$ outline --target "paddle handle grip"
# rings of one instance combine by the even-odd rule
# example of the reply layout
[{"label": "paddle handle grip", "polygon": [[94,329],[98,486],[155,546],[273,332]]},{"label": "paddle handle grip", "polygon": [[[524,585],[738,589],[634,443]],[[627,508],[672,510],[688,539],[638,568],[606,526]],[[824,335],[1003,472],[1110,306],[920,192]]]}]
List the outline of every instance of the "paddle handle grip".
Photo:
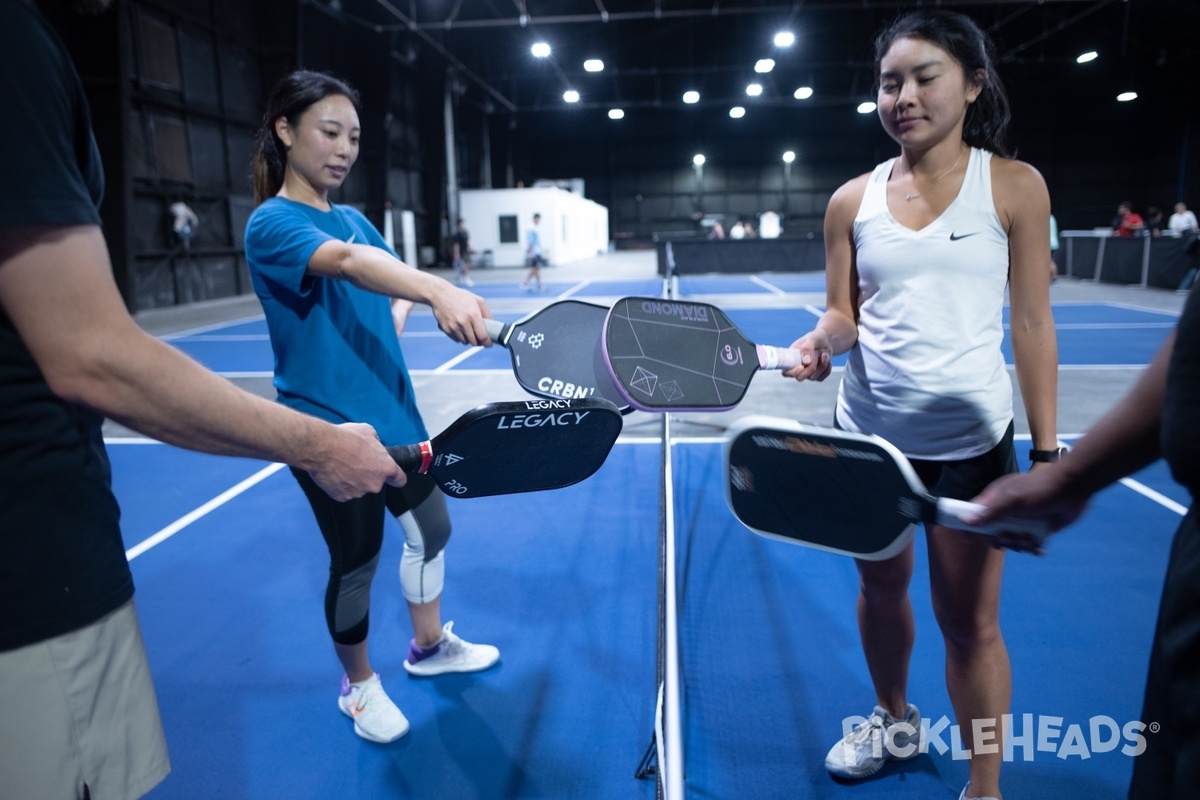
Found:
[{"label": "paddle handle grip", "polygon": [[501,340],[505,328],[505,324],[497,320],[489,318],[484,318],[485,329],[489,337],[493,343],[504,344]]},{"label": "paddle handle grip", "polygon": [[944,497],[937,500],[936,523],[953,529],[992,535],[1008,532],[1024,534],[1032,538],[1040,545],[1050,533],[1050,525],[1046,520],[1012,517],[1002,517],[980,526],[967,524],[963,518],[968,515],[973,515],[982,511],[983,507],[975,503]]},{"label": "paddle handle grip", "polygon": [[755,345],[760,369],[779,370],[785,371],[801,364],[801,353],[797,349],[777,347],[766,345]]},{"label": "paddle handle grip", "polygon": [[387,446],[386,450],[396,463],[407,473],[426,474],[432,462],[432,445],[430,440],[416,444]]}]

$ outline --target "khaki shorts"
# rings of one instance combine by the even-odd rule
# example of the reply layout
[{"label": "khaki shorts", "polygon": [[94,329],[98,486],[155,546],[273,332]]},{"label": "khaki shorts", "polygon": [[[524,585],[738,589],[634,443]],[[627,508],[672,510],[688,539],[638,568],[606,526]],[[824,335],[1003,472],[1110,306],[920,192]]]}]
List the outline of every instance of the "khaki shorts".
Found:
[{"label": "khaki shorts", "polygon": [[159,711],[134,604],[132,600],[85,628],[15,650],[0,652],[0,778],[0,800],[73,800],[83,797],[85,785],[95,800],[121,800],[143,796],[166,776],[170,768]]}]

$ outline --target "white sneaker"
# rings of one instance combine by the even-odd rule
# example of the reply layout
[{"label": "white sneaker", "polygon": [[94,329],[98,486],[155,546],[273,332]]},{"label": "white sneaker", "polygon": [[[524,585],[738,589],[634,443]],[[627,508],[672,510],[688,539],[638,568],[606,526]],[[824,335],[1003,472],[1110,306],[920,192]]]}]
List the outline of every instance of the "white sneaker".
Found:
[{"label": "white sneaker", "polygon": [[383,690],[380,677],[377,673],[365,681],[351,684],[347,676],[343,675],[342,690],[337,703],[342,712],[354,720],[354,730],[361,738],[380,743],[388,743],[400,738],[409,730],[409,722]]},{"label": "white sneaker", "polygon": [[969,781],[960,794],[959,800],[997,800],[997,798],[991,797],[969,798],[967,794],[969,787]]},{"label": "white sneaker", "polygon": [[442,638],[436,646],[429,648],[420,648],[416,643],[415,639],[410,642],[409,654],[404,663],[404,668],[412,675],[425,677],[454,672],[462,673],[479,671],[490,667],[499,660],[499,652],[496,647],[489,645],[472,644],[452,633],[453,621],[444,624]]},{"label": "white sneaker", "polygon": [[463,285],[467,287],[475,287],[475,282],[469,276],[463,278]]},{"label": "white sneaker", "polygon": [[825,763],[826,769],[833,775],[848,779],[859,779],[868,777],[878,772],[888,760],[906,760],[919,754],[921,723],[918,709],[910,703],[904,720],[896,719],[880,706],[875,707],[869,719],[849,732],[829,751]]}]

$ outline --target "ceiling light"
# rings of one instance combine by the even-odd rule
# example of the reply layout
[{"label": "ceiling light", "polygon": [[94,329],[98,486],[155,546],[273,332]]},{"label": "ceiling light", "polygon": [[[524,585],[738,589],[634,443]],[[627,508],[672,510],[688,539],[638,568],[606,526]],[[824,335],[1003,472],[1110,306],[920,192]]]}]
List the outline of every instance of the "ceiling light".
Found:
[{"label": "ceiling light", "polygon": [[1094,51],[1089,51],[1079,55],[1076,60],[1079,64],[1087,63],[1094,60],[1098,57],[1098,53]]},{"label": "ceiling light", "polygon": [[785,163],[790,163],[794,162],[795,158],[795,153],[791,150],[784,152],[782,158]]},{"label": "ceiling light", "polygon": [[693,164],[696,166],[702,166],[705,162],[705,156],[702,154],[696,154],[693,158]]},{"label": "ceiling light", "polygon": [[756,62],[754,69],[756,73],[763,74],[771,72],[775,65],[775,61],[772,59],[761,59]]},{"label": "ceiling light", "polygon": [[615,120],[623,119],[625,115],[623,110],[619,108],[613,108],[608,111],[608,118]]},{"label": "ceiling light", "polygon": [[812,97],[813,93],[813,89],[811,87],[803,86],[796,89],[793,95],[795,99],[802,100]]},{"label": "ceiling light", "polygon": [[875,111],[877,106],[875,102],[868,101],[859,104],[857,108],[858,113],[863,114],[869,114]]},{"label": "ceiling light", "polygon": [[746,112],[744,107],[738,106],[730,108],[729,115],[731,118],[738,119],[744,117]]},{"label": "ceiling light", "polygon": [[549,44],[545,42],[538,42],[532,45],[531,50],[532,55],[538,58],[545,58],[551,55],[551,49]]},{"label": "ceiling light", "polygon": [[1134,91],[1127,91],[1121,93],[1117,95],[1117,100],[1121,102],[1126,102],[1134,100],[1138,97],[1137,93]]},{"label": "ceiling light", "polygon": [[563,97],[564,101],[568,103],[575,103],[580,100],[580,96],[577,90],[568,90],[564,92]]},{"label": "ceiling light", "polygon": [[753,83],[746,86],[746,94],[753,97],[760,96],[762,93],[763,89],[761,84]]},{"label": "ceiling light", "polygon": [[604,64],[602,60],[598,59],[587,59],[583,65],[586,72],[601,72],[604,68]]},{"label": "ceiling light", "polygon": [[684,93],[682,97],[684,103],[693,104],[698,102],[700,98],[699,92],[693,90],[689,90]]},{"label": "ceiling light", "polygon": [[774,41],[775,46],[783,48],[784,47],[789,47],[795,43],[795,37],[793,33],[786,31],[782,31],[775,34]]}]

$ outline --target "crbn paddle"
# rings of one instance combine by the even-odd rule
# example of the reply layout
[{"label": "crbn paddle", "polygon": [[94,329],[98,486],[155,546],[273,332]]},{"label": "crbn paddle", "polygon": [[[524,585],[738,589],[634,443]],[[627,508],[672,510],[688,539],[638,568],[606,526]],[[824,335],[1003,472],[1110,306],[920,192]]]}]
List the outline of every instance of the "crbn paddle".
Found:
[{"label": "crbn paddle", "polygon": [[647,411],[671,411],[728,410],[739,404],[756,372],[761,369],[788,369],[799,363],[799,351],[756,344],[743,335],[722,310],[711,304],[643,297],[628,297],[618,300],[609,311],[605,324],[603,343],[605,363],[622,397],[636,409]]},{"label": "crbn paddle", "polygon": [[405,471],[430,475],[449,497],[470,498],[562,488],[590,477],[603,463],[622,429],[622,415],[612,403],[602,398],[491,403],[469,410],[433,439],[422,443],[387,447],[388,452]]},{"label": "crbn paddle", "polygon": [[755,415],[744,417],[729,428],[724,447],[727,503],[737,519],[758,534],[866,560],[882,560],[898,554],[913,537],[914,522],[933,523],[967,531],[988,534],[1019,531],[1041,544],[1049,530],[1042,520],[1012,518],[998,519],[982,527],[968,526],[961,517],[981,507],[965,501],[934,497],[925,489],[911,464],[895,447],[882,438],[801,424],[791,420]]},{"label": "crbn paddle", "polygon": [[554,303],[514,323],[506,324],[490,319],[484,320],[490,339],[510,351],[515,378],[526,391],[539,396],[557,398],[601,397],[614,403],[624,413],[632,409],[614,385],[603,359],[601,340],[608,308],[571,299]]}]

